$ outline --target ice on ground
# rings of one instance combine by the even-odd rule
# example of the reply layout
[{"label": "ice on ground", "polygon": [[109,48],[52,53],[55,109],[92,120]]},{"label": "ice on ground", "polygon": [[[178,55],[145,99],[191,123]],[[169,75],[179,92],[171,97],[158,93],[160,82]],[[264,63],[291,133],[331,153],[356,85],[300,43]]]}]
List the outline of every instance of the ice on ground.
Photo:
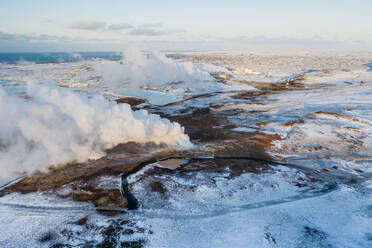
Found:
[{"label": "ice on ground", "polygon": [[225,215],[198,219],[171,219],[158,217],[145,219],[142,221],[155,230],[154,235],[149,241],[147,247],[266,247],[369,247],[371,243],[371,194],[366,195],[355,190],[342,186],[340,190],[323,196],[256,209],[239,212],[233,212]]},{"label": "ice on ground", "polygon": [[[372,218],[371,211],[372,197],[372,191],[363,185],[353,186],[342,185],[335,188],[323,183],[312,184],[307,181],[306,176],[296,170],[280,167],[268,173],[258,174],[244,174],[238,177],[231,179],[228,171],[224,174],[199,173],[179,174],[175,173],[144,177],[142,171],[132,177],[137,177],[137,181],[132,179],[132,187],[133,191],[142,203],[142,209],[129,215],[140,217],[141,223],[155,231],[149,239],[146,247],[295,247],[367,247],[371,244]],[[155,181],[161,181],[164,188],[163,193],[151,192],[148,185]],[[302,182],[309,185],[300,188],[295,185]]]},{"label": "ice on ground", "polygon": [[[268,97],[260,102],[264,104],[259,115],[261,121],[267,121],[266,125],[259,128],[263,131],[280,134],[282,138],[278,145],[278,149],[274,150],[279,154],[286,155],[330,158],[331,161],[327,162],[328,167],[339,166],[350,171],[354,169],[362,169],[368,171],[372,170],[369,161],[372,145],[372,114],[371,109],[372,103],[370,95],[372,94],[372,88],[370,83],[363,84],[356,82],[352,84],[341,82],[320,87],[300,89],[295,91],[286,91]],[[343,163],[332,161],[332,158],[342,157],[351,163],[347,165]],[[308,162],[314,168],[318,163]],[[251,110],[252,108],[247,104],[244,109]],[[353,163],[358,160],[360,163]]]},{"label": "ice on ground", "polygon": [[[222,174],[213,174],[202,172],[192,172],[180,175],[176,172],[146,176],[146,173],[154,167],[149,166],[131,177],[131,188],[142,205],[141,209],[121,216],[107,217],[95,213],[89,204],[76,203],[39,193],[25,195],[13,194],[0,198],[0,245],[7,247],[20,247],[24,246],[49,247],[55,244],[82,246],[86,244],[97,245],[105,239],[105,232],[117,233],[111,223],[118,223],[118,233],[113,237],[121,242],[127,242],[142,239],[144,247],[331,247],[367,247],[371,246],[372,222],[372,192],[369,181],[356,185],[330,185],[324,182],[312,182],[301,172],[283,167],[278,167],[262,174],[246,174],[233,178],[228,178],[229,170]],[[147,184],[161,180],[166,193],[150,191]],[[77,225],[78,220],[88,216],[87,224]],[[137,226],[130,225],[131,231],[126,229],[128,220],[134,220]],[[295,186],[299,183],[305,185],[301,187]]]}]

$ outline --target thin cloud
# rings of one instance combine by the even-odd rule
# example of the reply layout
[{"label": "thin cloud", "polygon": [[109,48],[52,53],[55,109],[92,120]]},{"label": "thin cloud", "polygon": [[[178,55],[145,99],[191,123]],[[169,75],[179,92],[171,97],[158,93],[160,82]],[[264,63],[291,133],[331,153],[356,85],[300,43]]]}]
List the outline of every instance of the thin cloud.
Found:
[{"label": "thin cloud", "polygon": [[118,24],[113,24],[108,27],[109,30],[121,30],[130,29],[134,27],[133,25],[125,23],[120,23]]},{"label": "thin cloud", "polygon": [[228,39],[224,38],[216,41],[221,41],[235,43],[243,44],[266,45],[281,46],[279,45],[290,46],[311,46],[315,47],[335,45],[340,42],[334,40],[330,40],[324,39],[317,35],[310,38],[302,38],[282,37],[278,37],[274,38],[263,36],[252,36],[254,37],[242,36]]},{"label": "thin cloud", "polygon": [[145,23],[141,25],[138,27],[145,28],[155,28],[162,27],[162,24],[160,23]]},{"label": "thin cloud", "polygon": [[104,48],[110,47],[110,49],[117,50],[123,50],[125,46],[125,40],[109,39],[96,39],[81,37],[57,36],[53,35],[29,33],[16,34],[1,32],[0,30],[0,52],[35,52],[72,51],[101,51],[106,50]]},{"label": "thin cloud", "polygon": [[158,36],[165,35],[166,33],[166,32],[159,30],[152,29],[148,28],[138,28],[134,29],[128,33],[129,35],[140,36]]},{"label": "thin cloud", "polygon": [[185,33],[188,31],[185,29],[170,29],[169,28],[168,33]]},{"label": "thin cloud", "polygon": [[64,43],[97,43],[111,41],[108,39],[88,39],[84,37],[76,37],[62,36],[42,34],[29,33],[17,34],[5,33],[0,31],[0,46],[1,48],[1,44],[10,43],[16,44],[20,43],[25,44],[40,44],[47,43],[51,44]]},{"label": "thin cloud", "polygon": [[89,30],[95,30],[103,28],[107,26],[108,25],[104,22],[96,21],[77,21],[79,22],[74,22],[69,25],[68,27],[72,29]]},{"label": "thin cloud", "polygon": [[15,39],[16,39],[16,35],[2,32],[0,32],[0,41],[11,41]]},{"label": "thin cloud", "polygon": [[44,19],[40,22],[44,24],[55,23],[56,21],[56,19],[52,18],[45,18],[47,19]]},{"label": "thin cloud", "polygon": [[52,41],[65,40],[66,38],[65,36],[61,36],[47,35],[44,34],[38,35],[34,33],[18,34],[12,34],[8,33],[0,32],[0,41],[20,41],[33,42]]},{"label": "thin cloud", "polygon": [[[189,50],[206,51],[211,50],[216,51],[221,50],[228,51],[262,49],[328,49],[366,50],[371,51],[372,47],[371,42],[348,40],[328,40],[318,36],[306,38],[280,37],[273,38],[262,36],[246,36],[230,38],[189,39],[191,40],[179,39],[176,40],[167,38],[168,31],[153,29],[137,29],[128,30],[127,36],[132,35],[132,46],[134,42],[140,47],[144,49],[173,50]],[[110,38],[106,37],[98,38],[59,36],[43,34],[29,33],[14,34],[0,31],[0,52],[21,52],[82,51],[106,51],[106,49],[115,50],[120,50],[124,49],[127,43],[128,39],[124,37],[118,38]],[[147,38],[143,39],[143,37],[151,37],[152,35],[154,39]]]}]

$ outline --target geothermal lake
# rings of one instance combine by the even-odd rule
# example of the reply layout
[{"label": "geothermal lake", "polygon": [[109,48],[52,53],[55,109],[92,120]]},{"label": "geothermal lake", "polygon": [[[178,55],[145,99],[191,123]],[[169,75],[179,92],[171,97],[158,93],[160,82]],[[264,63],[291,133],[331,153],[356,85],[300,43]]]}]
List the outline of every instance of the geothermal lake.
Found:
[{"label": "geothermal lake", "polygon": [[192,52],[177,53],[141,52],[131,49],[123,53],[96,53],[0,54],[0,220],[0,247],[372,247],[372,53],[345,52],[267,51],[234,53]]}]

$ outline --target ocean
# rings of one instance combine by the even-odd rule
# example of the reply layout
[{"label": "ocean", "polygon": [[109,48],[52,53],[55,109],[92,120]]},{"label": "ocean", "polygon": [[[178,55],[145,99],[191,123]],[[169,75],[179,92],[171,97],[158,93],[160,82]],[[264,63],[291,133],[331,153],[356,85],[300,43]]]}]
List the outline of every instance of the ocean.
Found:
[{"label": "ocean", "polygon": [[0,63],[19,63],[23,62],[42,63],[59,63],[63,62],[65,63],[81,61],[88,60],[100,59],[113,60],[120,60],[122,57],[121,53],[115,52],[80,52],[76,53],[56,52],[49,53],[0,53]]},{"label": "ocean", "polygon": [[[66,63],[84,61],[88,61],[100,59],[105,60],[114,60],[116,61],[122,59],[122,52],[52,52],[48,53],[0,53],[0,63],[6,63],[10,64],[26,62],[33,63]],[[167,57],[170,57],[174,56],[174,53],[177,53],[177,56],[182,56],[181,52],[173,52],[167,52]]]}]

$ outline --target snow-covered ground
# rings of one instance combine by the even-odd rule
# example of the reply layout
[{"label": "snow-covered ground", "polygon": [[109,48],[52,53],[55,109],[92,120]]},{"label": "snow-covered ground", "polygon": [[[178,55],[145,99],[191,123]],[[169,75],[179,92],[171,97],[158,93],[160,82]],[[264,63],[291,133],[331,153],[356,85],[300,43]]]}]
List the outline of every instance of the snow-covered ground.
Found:
[{"label": "snow-covered ground", "polygon": [[[280,138],[268,152],[275,158],[284,161],[282,165],[268,164],[269,168],[259,173],[233,174],[228,166],[221,172],[205,170],[156,169],[157,164],[150,164],[128,178],[130,188],[140,203],[139,209],[114,217],[99,215],[93,205],[59,198],[47,192],[25,194],[13,193],[0,197],[0,247],[7,247],[57,247],[85,247],[98,245],[114,235],[116,247],[367,247],[372,247],[372,156],[372,53],[260,52],[232,54],[226,53],[192,53],[170,59],[158,53],[143,56],[135,51],[127,51],[122,61],[97,60],[68,63],[39,64],[25,63],[0,65],[0,129],[1,178],[4,182],[24,173],[30,173],[49,165],[104,156],[104,150],[122,142],[132,141],[166,143],[180,149],[194,148],[184,131],[178,124],[140,110],[133,111],[126,105],[118,105],[111,100],[126,96],[146,97],[151,107],[191,99],[181,106],[189,110],[208,107],[212,112],[222,114],[234,127],[232,131],[278,134]],[[181,112],[181,107],[169,105],[164,111],[170,115]],[[76,147],[85,148],[84,153],[74,153]],[[109,134],[104,130],[114,130],[122,135]],[[125,132],[133,134],[136,129],[139,137],[125,135]],[[194,161],[181,166],[198,166]],[[63,99],[69,99],[74,103],[71,107]],[[34,131],[39,129],[44,131],[39,136]],[[95,137],[93,130],[101,130]],[[58,85],[69,89],[53,88]],[[45,137],[53,137],[52,143]],[[71,131],[61,134],[62,129]],[[196,97],[206,93],[204,98]]]}]

